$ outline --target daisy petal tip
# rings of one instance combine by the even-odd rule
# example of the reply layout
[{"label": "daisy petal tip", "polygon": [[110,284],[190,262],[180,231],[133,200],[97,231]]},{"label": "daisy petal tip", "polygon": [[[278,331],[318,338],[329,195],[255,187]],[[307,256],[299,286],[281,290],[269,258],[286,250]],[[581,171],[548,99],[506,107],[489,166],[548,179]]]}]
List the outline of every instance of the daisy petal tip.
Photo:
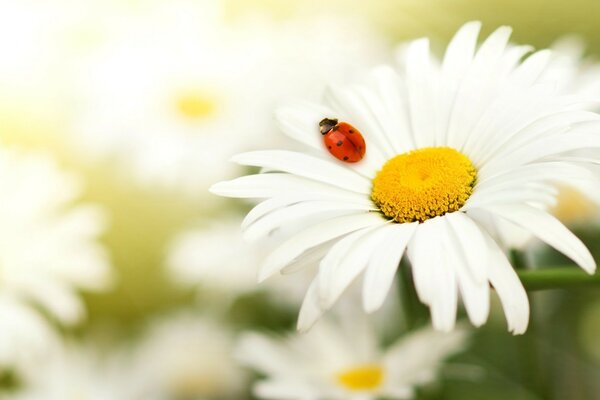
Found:
[{"label": "daisy petal tip", "polygon": [[383,303],[384,300],[374,299],[371,297],[364,296],[363,299],[362,304],[364,312],[368,314],[372,314],[377,311],[382,307]]},{"label": "daisy petal tip", "polygon": [[372,314],[376,312],[380,307],[380,305],[376,304],[368,303],[370,304],[363,304],[363,308],[364,312],[368,314]]},{"label": "daisy petal tip", "polygon": [[230,157],[228,161],[234,163],[239,164],[242,162],[244,153],[240,154],[236,154]]},{"label": "daisy petal tip", "polygon": [[473,20],[465,23],[460,29],[461,30],[465,30],[480,31],[482,26],[482,22],[479,20]]},{"label": "daisy petal tip", "polygon": [[592,259],[589,263],[586,263],[586,265],[582,265],[582,267],[586,273],[587,272],[589,275],[593,275],[596,273],[597,269],[597,265],[595,261],[595,260]]},{"label": "daisy petal tip", "polygon": [[269,278],[273,275],[272,269],[268,266],[263,266],[259,271],[257,277],[257,283],[260,284],[267,280]]},{"label": "daisy petal tip", "polygon": [[223,191],[223,182],[219,182],[212,185],[208,188],[208,192],[212,194],[221,196]]},{"label": "daisy petal tip", "polygon": [[527,324],[521,327],[514,327],[510,329],[510,333],[514,336],[519,336],[525,334],[527,330]]},{"label": "daisy petal tip", "polygon": [[302,316],[304,315],[300,315],[297,322],[296,327],[296,329],[299,333],[304,334],[311,330],[311,328],[315,325],[316,321],[316,319],[309,319]]}]

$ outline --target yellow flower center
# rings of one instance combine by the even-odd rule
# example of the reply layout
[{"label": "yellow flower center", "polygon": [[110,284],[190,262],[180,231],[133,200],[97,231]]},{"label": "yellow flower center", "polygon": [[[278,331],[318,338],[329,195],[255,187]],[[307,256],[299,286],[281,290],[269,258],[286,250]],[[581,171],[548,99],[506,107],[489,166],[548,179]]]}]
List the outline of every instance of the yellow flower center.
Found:
[{"label": "yellow flower center", "polygon": [[177,111],[182,115],[190,119],[196,120],[212,116],[217,111],[217,100],[213,94],[205,92],[199,91],[197,92],[190,92],[180,95],[176,100]]},{"label": "yellow flower center", "polygon": [[430,147],[416,150],[398,155],[388,161],[378,173],[374,179],[371,197],[384,215],[400,223],[404,223],[417,221],[421,222],[434,217],[457,211],[463,206],[472,193],[477,173],[476,169],[468,157],[456,150],[448,147]]},{"label": "yellow flower center", "polygon": [[359,391],[372,390],[376,389],[383,382],[384,372],[380,366],[374,365],[363,365],[340,372],[336,375],[338,382],[345,388],[349,390]]}]

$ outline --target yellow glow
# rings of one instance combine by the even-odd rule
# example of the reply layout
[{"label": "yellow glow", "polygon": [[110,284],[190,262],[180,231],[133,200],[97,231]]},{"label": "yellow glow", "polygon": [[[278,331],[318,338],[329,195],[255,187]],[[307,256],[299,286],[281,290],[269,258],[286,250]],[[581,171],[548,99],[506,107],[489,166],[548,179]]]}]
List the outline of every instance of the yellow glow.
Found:
[{"label": "yellow glow", "polygon": [[580,192],[570,187],[560,187],[560,190],[557,204],[554,209],[553,212],[556,217],[562,221],[568,222],[583,221],[598,215],[598,208],[594,203]]},{"label": "yellow glow", "polygon": [[178,112],[182,115],[190,119],[202,119],[214,115],[217,109],[217,100],[213,94],[200,91],[195,92],[190,92],[184,93],[177,98],[176,103]]},{"label": "yellow glow", "polygon": [[345,389],[360,391],[377,389],[383,380],[384,372],[380,366],[375,365],[363,365],[343,371],[337,374],[337,380]]},{"label": "yellow glow", "polygon": [[468,158],[456,150],[446,147],[429,147],[401,154],[389,160],[377,174],[373,181],[372,198],[375,203],[386,216],[400,223],[418,221],[422,222],[430,218],[459,210],[471,195],[476,178],[476,169]]}]

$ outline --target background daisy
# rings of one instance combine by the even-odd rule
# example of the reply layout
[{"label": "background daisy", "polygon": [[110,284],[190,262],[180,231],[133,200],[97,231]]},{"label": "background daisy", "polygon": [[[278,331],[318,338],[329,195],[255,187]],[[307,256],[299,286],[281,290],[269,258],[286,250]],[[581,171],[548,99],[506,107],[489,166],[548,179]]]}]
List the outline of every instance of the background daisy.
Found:
[{"label": "background daisy", "polygon": [[182,313],[155,321],[149,328],[135,350],[133,372],[130,376],[137,388],[137,396],[141,399],[171,399],[204,398],[236,399],[243,394],[245,375],[232,360],[233,334],[227,327],[212,319],[200,317],[191,312]]},{"label": "background daisy", "polygon": [[[46,154],[28,153],[14,148],[0,149],[0,217],[2,221],[0,228],[0,276],[0,298],[2,314],[1,320],[7,327],[0,332],[1,359],[11,361],[21,356],[27,356],[30,350],[44,348],[39,341],[47,336],[47,330],[37,313],[39,308],[63,325],[73,325],[85,318],[85,309],[78,292],[82,290],[98,291],[107,289],[111,281],[111,270],[106,251],[97,240],[105,228],[105,216],[99,206],[86,204],[74,204],[81,192],[81,183],[76,176],[61,170],[53,159]],[[24,345],[26,339],[31,339],[31,343]]]},{"label": "background daisy", "polygon": [[81,98],[77,100],[80,111],[73,132],[75,139],[83,143],[91,153],[113,157],[126,165],[141,182],[182,189],[187,192],[204,194],[209,184],[239,173],[239,169],[225,163],[230,156],[242,150],[262,147],[275,141],[272,111],[277,99],[295,94],[317,97],[325,82],[338,77],[340,73],[349,74],[382,59],[384,42],[359,22],[331,16],[325,19],[310,19],[276,23],[256,16],[234,26],[226,22],[223,2],[178,1],[159,3],[123,26],[115,41],[107,40],[78,68]]},{"label": "background daisy", "polygon": [[193,229],[182,233],[174,239],[166,261],[169,273],[175,281],[185,287],[195,286],[200,293],[212,292],[220,298],[223,305],[227,304],[225,298],[233,299],[247,293],[265,291],[276,300],[297,306],[301,303],[304,293],[314,274],[314,269],[308,268],[296,282],[274,277],[261,285],[256,284],[260,264],[276,242],[276,238],[257,244],[248,243],[243,237],[239,228],[242,221],[240,217],[230,216],[209,222],[205,227]]},{"label": "background daisy", "polygon": [[435,377],[444,359],[460,351],[466,346],[467,332],[460,329],[448,335],[441,334],[428,328],[403,336],[387,347],[382,346],[372,324],[354,312],[352,316],[346,315],[340,320],[328,318],[306,334],[297,334],[282,338],[256,333],[246,333],[240,340],[236,354],[243,363],[266,377],[254,385],[254,394],[261,399],[319,400],[324,399],[376,399],[382,397],[393,399],[410,399],[415,395],[414,387],[431,382]]}]

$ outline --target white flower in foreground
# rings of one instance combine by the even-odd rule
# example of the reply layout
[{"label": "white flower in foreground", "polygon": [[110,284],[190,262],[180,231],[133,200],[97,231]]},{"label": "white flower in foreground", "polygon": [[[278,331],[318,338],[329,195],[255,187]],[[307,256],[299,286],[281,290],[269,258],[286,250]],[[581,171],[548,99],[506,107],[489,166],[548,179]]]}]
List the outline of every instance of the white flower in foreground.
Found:
[{"label": "white flower in foreground", "polygon": [[242,363],[265,375],[265,379],[255,384],[254,391],[256,396],[263,399],[312,400],[371,400],[379,398],[402,399],[412,398],[414,387],[435,380],[439,368],[444,359],[463,350],[468,335],[462,328],[448,334],[440,333],[428,328],[419,330],[404,336],[387,348],[381,347],[372,325],[356,317],[345,325],[327,318],[306,334],[297,334],[285,339],[276,338],[256,333],[243,334],[238,347],[237,357]]},{"label": "white flower in foreground", "polygon": [[[107,255],[96,239],[105,227],[104,215],[97,207],[89,205],[73,205],[81,190],[79,181],[73,176],[60,170],[54,161],[46,155],[25,153],[14,149],[1,149],[0,155],[0,288],[0,325],[5,326],[0,332],[0,360],[14,361],[37,347],[44,348],[40,342],[45,336],[41,317],[37,317],[37,306],[43,309],[62,324],[73,324],[81,320],[85,311],[77,290],[100,290],[106,288],[110,281],[110,270]],[[29,338],[33,339],[30,343],[25,343]]]},{"label": "white flower in foreground", "polygon": [[245,382],[243,371],[235,364],[231,354],[234,346],[232,332],[217,322],[206,317],[197,317],[190,313],[177,315],[160,320],[150,328],[136,350],[132,380],[138,389],[136,393],[141,399],[150,400],[219,398],[220,399],[238,399]]},{"label": "white flower in foreground", "polygon": [[[595,272],[596,263],[583,243],[545,209],[555,202],[557,183],[578,181],[598,191],[600,185],[591,172],[581,166],[592,159],[562,155],[572,150],[600,146],[600,115],[580,110],[586,98],[556,94],[556,86],[538,82],[552,56],[548,50],[536,52],[521,60],[531,47],[507,45],[512,29],[501,26],[476,49],[480,23],[472,22],[463,26],[452,40],[440,64],[430,55],[428,39],[412,41],[401,63],[400,73],[389,67],[375,68],[367,84],[330,89],[323,105],[303,104],[281,109],[277,115],[284,133],[309,147],[311,154],[286,151],[258,151],[235,156],[236,163],[264,168],[263,173],[213,185],[212,192],[228,197],[267,198],[250,212],[246,228],[256,238],[283,225],[305,226],[268,256],[261,269],[261,280],[279,272],[294,270],[294,263],[316,252],[328,251],[319,266],[319,273],[307,293],[299,318],[299,329],[308,329],[326,309],[332,306],[352,281],[364,272],[363,308],[370,313],[382,305],[405,249],[410,260],[417,294],[430,307],[434,328],[448,331],[454,327],[459,295],[474,326],[482,325],[488,318],[490,283],[499,295],[511,332],[522,333],[526,330],[530,312],[527,295],[515,271],[497,243],[491,217],[516,224],[574,260],[588,273]],[[355,164],[339,162],[328,153],[319,130],[319,122],[326,117],[349,122],[358,128],[366,140],[366,157]]]},{"label": "white flower in foreground", "polygon": [[106,42],[80,70],[81,109],[73,133],[84,142],[86,149],[101,156],[115,157],[144,184],[157,184],[203,195],[210,184],[238,175],[242,169],[225,163],[233,154],[270,145],[278,137],[272,119],[272,108],[279,97],[290,94],[312,96],[320,95],[326,81],[338,79],[365,65],[371,65],[381,59],[381,43],[377,37],[358,24],[333,18],[277,23],[267,20],[236,24],[227,23],[221,1],[174,1],[162,3],[128,19],[127,29],[115,32],[114,39]]}]

